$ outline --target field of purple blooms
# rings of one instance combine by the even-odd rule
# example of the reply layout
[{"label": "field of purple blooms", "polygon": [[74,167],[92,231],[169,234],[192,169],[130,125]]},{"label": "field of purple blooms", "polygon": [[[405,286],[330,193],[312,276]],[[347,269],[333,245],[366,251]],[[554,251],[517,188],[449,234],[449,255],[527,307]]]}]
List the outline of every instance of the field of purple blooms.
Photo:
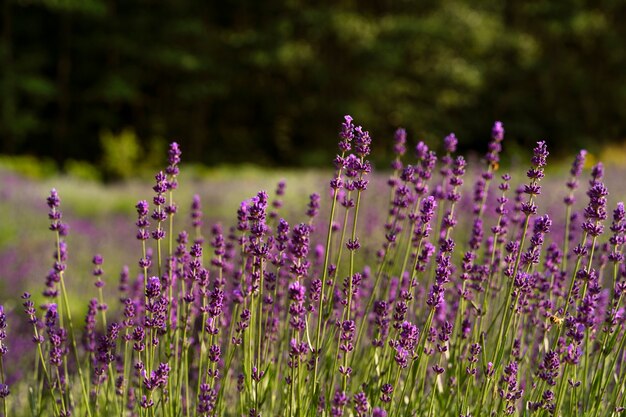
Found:
[{"label": "field of purple blooms", "polygon": [[506,174],[498,165],[505,142],[503,124],[495,122],[485,156],[469,163],[456,153],[458,139],[450,133],[439,156],[422,141],[409,146],[404,130],[397,130],[391,171],[371,172],[369,133],[346,116],[341,128],[334,173],[302,172],[226,175],[208,179],[186,175],[177,143],[170,144],[167,166],[149,186],[140,182],[106,186],[69,180],[34,182],[7,172],[0,177],[0,209],[4,214],[0,229],[0,415],[9,416],[385,416],[619,416],[626,406],[626,336],[622,299],[626,285],[623,251],[626,215],[622,201],[626,194],[619,169],[606,173],[601,163],[588,167],[584,150],[573,156],[570,167],[551,167],[547,142],[538,142],[526,167]]}]

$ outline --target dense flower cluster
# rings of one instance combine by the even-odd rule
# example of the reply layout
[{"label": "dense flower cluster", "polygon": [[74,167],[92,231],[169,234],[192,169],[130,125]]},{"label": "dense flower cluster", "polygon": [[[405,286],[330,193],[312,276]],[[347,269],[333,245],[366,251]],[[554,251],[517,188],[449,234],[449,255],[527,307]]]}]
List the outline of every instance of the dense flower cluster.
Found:
[{"label": "dense flower cluster", "polygon": [[[67,286],[76,276],[68,268],[68,226],[62,222],[61,199],[54,188],[47,198],[51,231],[55,234],[52,266],[46,277],[43,302],[27,293],[22,296],[23,313],[35,353],[34,379],[26,381],[6,372],[6,355],[13,342],[7,324],[12,313],[0,305],[0,398],[3,415],[157,416],[341,416],[374,417],[397,416],[586,415],[594,417],[620,414],[626,406],[625,315],[624,311],[626,220],[625,204],[610,201],[602,164],[596,164],[590,172],[586,207],[576,202],[585,173],[586,150],[577,154],[560,192],[545,191],[548,144],[541,140],[533,150],[524,184],[514,184],[514,175],[498,173],[505,132],[502,122],[494,122],[481,166],[471,167],[457,152],[460,140],[453,132],[431,147],[420,141],[412,149],[405,129],[395,131],[390,177],[383,183],[372,175],[370,134],[345,115],[328,190],[312,193],[296,214],[290,210],[286,181],[279,181],[272,196],[263,190],[241,203],[229,222],[208,224],[199,194],[190,201],[187,220],[179,219],[177,197],[181,152],[177,143],[170,144],[166,168],[156,175],[151,199],[137,201],[135,226],[138,266],[122,268],[115,298],[102,255],[93,255],[94,294],[71,301]],[[78,328],[72,320],[72,311],[82,306],[84,325]],[[551,194],[556,194],[563,210],[545,204]]]}]

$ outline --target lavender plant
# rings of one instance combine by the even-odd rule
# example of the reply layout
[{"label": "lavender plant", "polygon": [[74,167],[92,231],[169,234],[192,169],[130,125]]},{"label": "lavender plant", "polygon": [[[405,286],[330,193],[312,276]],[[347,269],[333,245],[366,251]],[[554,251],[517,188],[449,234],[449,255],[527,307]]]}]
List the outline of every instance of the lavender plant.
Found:
[{"label": "lavender plant", "polygon": [[[190,219],[178,217],[177,190],[181,152],[176,142],[170,146],[167,167],[156,175],[151,202],[140,200],[136,205],[136,265],[122,268],[114,303],[102,255],[93,256],[94,291],[88,301],[71,298],[68,289],[80,274],[67,268],[69,227],[62,221],[61,198],[54,188],[48,198],[50,229],[54,235],[52,267],[46,278],[41,304],[24,293],[22,317],[34,343],[32,374],[10,382],[4,359],[12,340],[4,307],[0,306],[0,397],[3,415],[172,416],[464,416],[620,416],[626,407],[626,337],[623,301],[626,282],[623,248],[626,241],[626,212],[621,202],[610,212],[602,165],[595,165],[587,188],[587,207],[576,205],[586,152],[578,153],[563,191],[564,210],[549,210],[542,203],[542,184],[549,153],[546,141],[536,143],[527,174],[514,199],[509,196],[514,178],[508,173],[496,175],[504,137],[503,123],[495,122],[482,167],[469,167],[477,179],[468,182],[466,159],[455,155],[458,139],[453,133],[443,138],[441,159],[423,141],[416,144],[413,158],[407,156],[407,134],[402,128],[395,133],[392,173],[384,188],[371,182],[370,134],[346,115],[340,131],[339,152],[334,161],[335,171],[326,192],[313,193],[297,219],[286,219],[286,181],[278,182],[273,200],[264,190],[241,203],[230,226],[206,222],[198,194],[190,203]],[[387,194],[388,202],[380,224],[367,221],[374,201]],[[73,319],[76,305],[83,303],[86,313],[83,325]]]}]

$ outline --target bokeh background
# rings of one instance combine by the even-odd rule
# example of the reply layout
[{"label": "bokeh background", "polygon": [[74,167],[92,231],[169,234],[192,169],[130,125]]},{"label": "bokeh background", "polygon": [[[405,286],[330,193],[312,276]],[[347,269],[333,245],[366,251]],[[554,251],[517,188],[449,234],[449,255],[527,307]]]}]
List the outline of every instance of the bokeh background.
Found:
[{"label": "bokeh background", "polygon": [[175,139],[181,143],[187,161],[210,165],[249,162],[270,166],[324,166],[334,153],[340,116],[350,113],[373,133],[375,157],[388,161],[393,129],[402,125],[411,137],[437,142],[451,130],[459,136],[461,150],[484,150],[493,120],[502,120],[508,132],[506,146],[512,154],[526,152],[534,141],[546,139],[557,156],[571,155],[582,146],[597,154],[626,139],[626,3],[622,0],[499,1],[487,0],[358,1],[244,0],[205,1],[92,0],[2,0],[0,42],[0,153],[7,155],[32,155],[46,160],[62,170],[112,178],[132,176],[134,167],[162,156],[166,141]]}]

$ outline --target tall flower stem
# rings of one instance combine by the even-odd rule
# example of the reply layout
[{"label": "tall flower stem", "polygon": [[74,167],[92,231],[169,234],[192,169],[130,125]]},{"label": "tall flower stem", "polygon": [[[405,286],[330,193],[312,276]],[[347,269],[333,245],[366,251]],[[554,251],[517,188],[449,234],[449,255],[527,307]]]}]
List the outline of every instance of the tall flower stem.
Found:
[{"label": "tall flower stem", "polygon": [[[324,296],[326,292],[325,288],[328,277],[328,271],[334,219],[338,194],[339,192],[339,188],[338,186],[334,188],[334,190],[332,198],[330,216],[327,231],[324,260],[322,271],[322,285],[320,299],[318,305],[318,314],[317,329],[315,338],[314,353],[313,380],[312,380],[315,399],[319,395],[318,378],[319,360],[319,356],[321,352],[321,341],[323,340],[322,327],[324,317],[322,313],[323,309]],[[336,180],[340,180],[342,174],[343,166],[340,166],[336,176]],[[342,152],[341,159],[345,157],[345,152]]]},{"label": "tall flower stem", "polygon": [[[62,290],[62,298],[65,311],[67,317],[67,321],[72,349],[77,366],[77,370],[81,386],[84,405],[88,416],[91,417],[92,415],[87,387],[83,373],[80,359],[78,354],[78,350],[75,335],[67,293],[64,278],[64,271],[60,271],[59,273],[61,292]],[[58,230],[56,231],[57,251],[57,262],[61,263],[60,242],[60,234]]]},{"label": "tall flower stem", "polygon": [[[0,383],[4,385],[6,381],[5,380],[5,373],[4,366],[2,358],[2,356],[0,356]],[[8,411],[8,407],[6,398],[3,397],[2,400],[3,406],[4,416],[8,417],[9,416]],[[2,347],[2,343],[0,340],[0,350]]]},{"label": "tall flower stem", "polygon": [[[346,206],[342,223],[341,229],[335,262],[335,269],[333,273],[334,278],[328,292],[327,299],[330,301],[327,306],[327,310],[324,316],[326,321],[332,314],[334,306],[332,302],[335,292],[337,282],[341,268],[341,262],[343,255],[344,244],[347,228],[348,230],[348,223],[350,211],[350,206]],[[350,200],[351,196],[351,191],[348,191],[346,195],[346,200]]]},{"label": "tall flower stem", "polygon": [[[508,284],[508,289],[506,293],[507,294],[503,302],[505,306],[510,303],[513,294],[514,286],[513,281],[518,274],[521,257],[528,229],[530,214],[527,214],[525,217],[522,234],[521,241],[514,264],[513,273],[511,280]],[[513,312],[509,313],[509,309],[504,308],[504,317],[502,318],[500,328],[498,334],[496,346],[492,362],[496,365],[496,370],[502,356],[505,343],[504,342],[510,323]],[[528,201],[532,205],[532,196]],[[515,302],[513,306],[517,303]]]},{"label": "tall flower stem", "polygon": [[[424,349],[426,343],[427,335],[432,324],[435,312],[435,308],[431,308],[425,324],[421,333],[420,336],[416,351],[418,354],[417,360],[414,360],[412,364],[406,381],[403,387],[400,399],[400,403],[397,408],[398,413],[400,412],[402,402],[408,392],[409,400],[406,405],[404,414],[396,414],[397,415],[408,415],[409,407],[411,403],[410,398],[415,388],[415,385],[419,377],[418,369],[419,370],[422,362],[422,358],[425,356]],[[420,404],[419,400],[415,403]]]},{"label": "tall flower stem", "polygon": [[[352,307],[353,285],[353,278],[355,266],[355,249],[350,250],[348,284],[348,297],[346,309],[346,320],[350,320]],[[351,241],[356,243],[357,239],[356,233],[358,217],[362,191],[358,189],[354,213],[351,236]],[[342,383],[342,390],[346,392],[349,374],[345,374]],[[348,352],[347,350],[343,356],[343,364],[344,368],[348,369]],[[363,317],[363,321],[366,321],[366,317]],[[362,180],[362,174],[360,178]]]}]

